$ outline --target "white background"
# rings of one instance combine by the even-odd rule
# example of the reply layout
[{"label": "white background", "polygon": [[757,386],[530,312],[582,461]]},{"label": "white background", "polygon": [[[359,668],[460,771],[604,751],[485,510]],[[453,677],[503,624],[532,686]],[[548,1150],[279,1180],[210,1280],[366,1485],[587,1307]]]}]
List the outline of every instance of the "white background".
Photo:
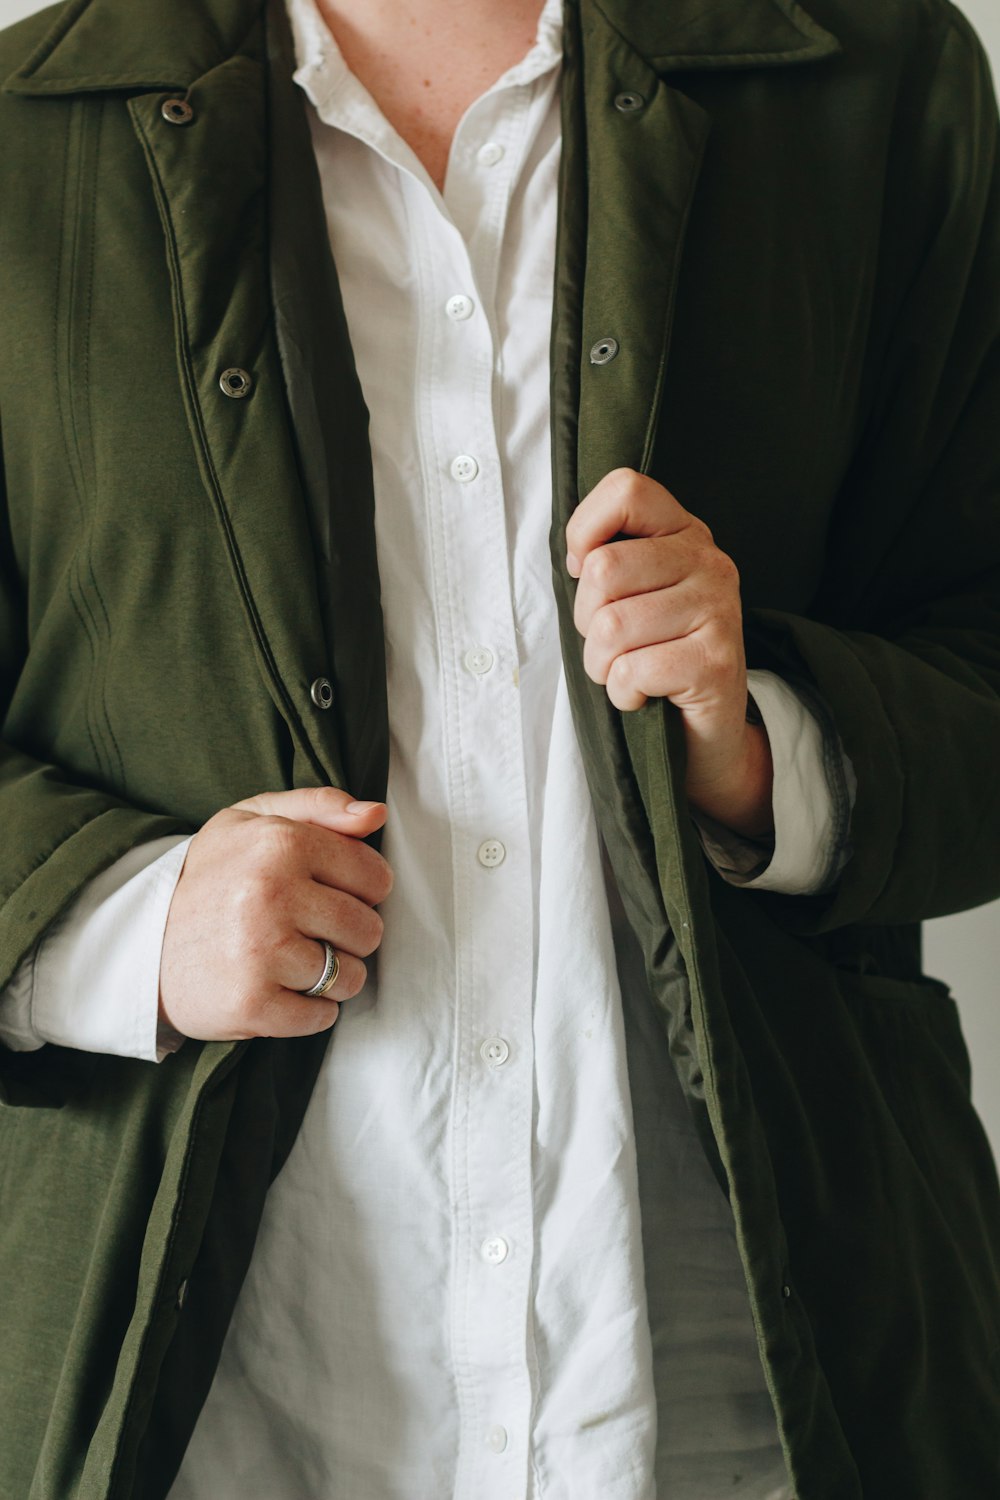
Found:
[{"label": "white background", "polygon": [[[970,911],[925,923],[925,969],[950,983],[961,1008],[965,1030],[973,1061],[974,1089],[977,1105],[993,1140],[995,1152],[1000,1157],[1000,961],[1000,901]],[[995,78],[1000,78],[1000,11],[995,0],[962,0],[962,5],[991,53]],[[35,0],[0,0],[0,26],[7,25],[42,7]]]}]

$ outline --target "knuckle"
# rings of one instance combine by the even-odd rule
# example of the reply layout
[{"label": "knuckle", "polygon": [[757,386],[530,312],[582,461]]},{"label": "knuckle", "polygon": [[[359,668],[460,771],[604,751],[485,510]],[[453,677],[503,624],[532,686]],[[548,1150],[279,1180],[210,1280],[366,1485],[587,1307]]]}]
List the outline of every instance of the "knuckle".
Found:
[{"label": "knuckle", "polygon": [[634,494],[643,482],[643,477],[635,470],[626,466],[620,466],[611,470],[606,477],[606,483],[619,494],[626,495]]},{"label": "knuckle", "polygon": [[602,545],[589,554],[584,564],[588,585],[601,594],[605,594],[611,590],[619,574],[618,558],[612,546]]},{"label": "knuckle", "polygon": [[331,1028],[337,1020],[340,1010],[340,1002],[326,997],[314,1002],[312,1011],[306,1013],[305,1023],[309,1030],[303,1029],[301,1035],[314,1035]]},{"label": "knuckle", "polygon": [[351,965],[350,973],[346,981],[346,998],[353,998],[361,992],[367,980],[367,967],[361,959],[354,959]]},{"label": "knuckle", "polygon": [[290,820],[278,817],[269,816],[258,819],[252,833],[258,860],[266,866],[272,867],[285,864],[297,855],[300,835],[298,826]]},{"label": "knuckle", "polygon": [[713,553],[713,561],[715,568],[721,579],[731,584],[739,584],[739,573],[736,563],[728,553],[716,548]]},{"label": "knuckle", "polygon": [[392,890],[394,883],[394,874],[387,861],[380,855],[373,851],[369,880],[372,900],[377,903],[385,899]]},{"label": "knuckle", "polygon": [[378,913],[368,909],[365,914],[359,917],[357,924],[357,932],[356,943],[362,954],[367,957],[380,945],[384,930],[384,923]]},{"label": "knuckle", "polygon": [[245,1035],[254,1036],[262,1034],[262,1028],[265,1023],[266,1008],[261,1006],[258,990],[249,986],[245,986],[232,996],[225,1008],[225,1022],[228,1030]]},{"label": "knuckle", "polygon": [[299,933],[290,929],[286,929],[274,935],[268,946],[268,957],[274,965],[282,965],[286,959],[294,959],[299,953],[301,938]]},{"label": "knuckle", "polygon": [[590,630],[597,646],[611,648],[620,638],[623,623],[621,610],[615,605],[609,604],[602,607],[594,616]]},{"label": "knuckle", "polygon": [[295,1028],[295,1033],[300,1037],[315,1037],[318,1033],[330,1030],[340,1013],[340,1001],[331,1001],[330,996],[324,995],[314,1001],[307,1002],[309,1009],[301,1012],[301,1021]]},{"label": "knuckle", "polygon": [[316,787],[311,789],[311,801],[313,810],[318,814],[327,816],[341,812],[346,802],[349,798],[342,789],[329,785]]},{"label": "knuckle", "polygon": [[627,688],[633,685],[636,674],[636,665],[631,652],[616,657],[609,672],[609,680],[613,679],[613,685],[617,688]]}]

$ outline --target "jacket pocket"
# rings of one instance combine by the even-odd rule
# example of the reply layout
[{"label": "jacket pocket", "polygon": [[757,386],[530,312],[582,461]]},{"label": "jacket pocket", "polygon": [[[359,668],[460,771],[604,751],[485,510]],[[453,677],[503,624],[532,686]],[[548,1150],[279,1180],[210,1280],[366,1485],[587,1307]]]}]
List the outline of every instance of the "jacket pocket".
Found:
[{"label": "jacket pocket", "polygon": [[971,1062],[963,1034],[957,1005],[947,983],[932,977],[903,978],[838,968],[838,985],[862,1033],[868,1038],[871,1058],[884,1085],[888,1102],[897,1104],[901,1112],[913,1111],[918,1117],[934,1100],[933,1083],[943,1084],[947,1098],[937,1102],[954,1104],[971,1101]]},{"label": "jacket pocket", "polygon": [[946,983],[927,976],[909,979],[837,969],[838,984],[866,1046],[869,1062],[898,1132],[937,1209],[940,1224],[951,1239],[979,1302],[984,1331],[991,1343],[1000,1342],[998,1231],[1000,1224],[1000,1186],[991,1145],[971,1098],[971,1066],[957,1005]]}]

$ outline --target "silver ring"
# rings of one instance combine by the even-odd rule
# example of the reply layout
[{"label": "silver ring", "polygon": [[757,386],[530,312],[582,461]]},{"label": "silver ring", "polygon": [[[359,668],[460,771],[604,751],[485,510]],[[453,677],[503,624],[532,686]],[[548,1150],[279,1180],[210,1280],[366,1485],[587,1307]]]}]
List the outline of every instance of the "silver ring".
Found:
[{"label": "silver ring", "polygon": [[340,964],[339,956],[331,943],[325,940],[319,940],[323,945],[325,952],[325,962],[323,971],[319,979],[312,987],[299,991],[302,995],[312,998],[324,995],[335,983],[339,974]]}]

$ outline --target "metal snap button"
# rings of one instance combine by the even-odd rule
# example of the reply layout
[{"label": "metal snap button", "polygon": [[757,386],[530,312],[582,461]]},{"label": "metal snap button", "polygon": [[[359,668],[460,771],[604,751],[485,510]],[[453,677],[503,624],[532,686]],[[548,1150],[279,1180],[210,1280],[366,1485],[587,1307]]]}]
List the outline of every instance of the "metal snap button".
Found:
[{"label": "metal snap button", "polygon": [[181,98],[169,98],[164,100],[161,106],[161,116],[169,123],[176,125],[187,125],[194,119],[194,109],[187,99]]},{"label": "metal snap button", "polygon": [[608,363],[616,357],[619,351],[619,344],[615,338],[609,336],[599,340],[591,347],[589,356],[591,364],[598,365],[603,365]]},{"label": "metal snap button", "polygon": [[220,387],[225,395],[234,399],[242,399],[249,394],[253,383],[250,374],[245,370],[234,366],[223,371],[219,378]]},{"label": "metal snap button", "polygon": [[620,113],[634,113],[644,108],[646,101],[643,95],[635,91],[622,91],[614,97],[614,106]]},{"label": "metal snap button", "polygon": [[310,689],[310,696],[314,705],[323,710],[329,709],[333,702],[333,692],[331,682],[326,677],[319,677],[312,682]]}]

